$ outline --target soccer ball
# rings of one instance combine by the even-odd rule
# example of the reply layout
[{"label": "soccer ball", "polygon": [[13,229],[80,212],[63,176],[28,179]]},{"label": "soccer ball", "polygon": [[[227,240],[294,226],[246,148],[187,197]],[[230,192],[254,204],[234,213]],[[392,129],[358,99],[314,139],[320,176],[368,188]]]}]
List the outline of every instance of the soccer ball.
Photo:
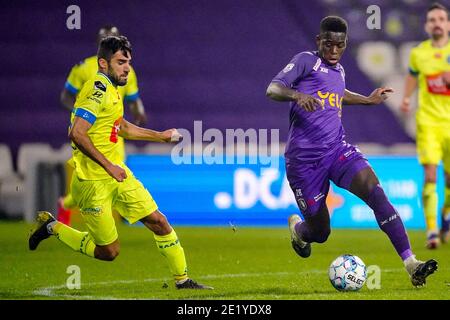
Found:
[{"label": "soccer ball", "polygon": [[356,291],[362,288],[366,280],[367,273],[365,263],[358,257],[350,254],[346,254],[338,257],[332,262],[329,268],[329,277],[330,281],[334,288],[340,291]]}]

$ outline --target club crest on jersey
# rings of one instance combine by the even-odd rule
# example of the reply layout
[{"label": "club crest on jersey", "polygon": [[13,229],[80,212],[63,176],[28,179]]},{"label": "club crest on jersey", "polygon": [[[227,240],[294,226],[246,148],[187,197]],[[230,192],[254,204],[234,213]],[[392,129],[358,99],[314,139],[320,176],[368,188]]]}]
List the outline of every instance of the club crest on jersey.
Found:
[{"label": "club crest on jersey", "polygon": [[320,72],[325,73],[327,73],[327,75],[329,70],[325,67],[320,67]]},{"label": "club crest on jersey", "polygon": [[94,89],[98,89],[104,92],[106,92],[106,86],[100,81],[95,81],[94,85]]},{"label": "club crest on jersey", "polygon": [[290,63],[283,69],[283,73],[286,73],[292,70],[295,65],[296,64]]},{"label": "club crest on jersey", "polygon": [[448,55],[447,57],[447,61],[450,65],[450,55]]}]

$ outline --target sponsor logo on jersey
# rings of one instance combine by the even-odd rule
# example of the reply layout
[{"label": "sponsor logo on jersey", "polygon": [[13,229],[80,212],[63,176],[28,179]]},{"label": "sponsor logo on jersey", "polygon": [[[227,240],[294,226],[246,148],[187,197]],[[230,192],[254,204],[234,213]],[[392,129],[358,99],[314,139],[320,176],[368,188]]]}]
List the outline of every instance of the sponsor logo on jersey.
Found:
[{"label": "sponsor logo on jersey", "polygon": [[430,75],[426,76],[426,80],[428,91],[429,92],[434,94],[445,95],[450,96],[450,90],[445,83],[442,74],[438,74],[434,75]]},{"label": "sponsor logo on jersey", "polygon": [[88,99],[93,101],[99,104],[101,104],[101,101],[98,99],[92,96],[91,96],[89,97],[88,98]]},{"label": "sponsor logo on jersey", "polygon": [[[335,107],[339,109],[341,112],[343,98],[337,93],[328,92],[323,92],[319,90],[318,92],[317,90],[317,94],[320,99],[321,104],[323,110],[325,107],[325,102],[328,102],[329,107]],[[341,115],[339,112],[339,116]]]},{"label": "sponsor logo on jersey", "polygon": [[314,201],[317,202],[321,199],[325,197],[326,196],[322,193],[317,194],[319,195],[314,196]]},{"label": "sponsor logo on jersey", "polygon": [[313,70],[316,71],[318,70],[321,64],[321,60],[322,59],[318,58],[314,66],[313,65]]},{"label": "sponsor logo on jersey", "polygon": [[84,208],[80,209],[81,213],[85,215],[92,215],[96,216],[100,215],[102,211],[102,207],[96,207],[92,208]]},{"label": "sponsor logo on jersey", "polygon": [[99,91],[95,91],[92,95],[93,97],[100,98],[103,96],[103,95],[104,94]]},{"label": "sponsor logo on jersey", "polygon": [[98,89],[104,92],[106,92],[106,86],[100,81],[95,81],[94,85],[94,89]]}]

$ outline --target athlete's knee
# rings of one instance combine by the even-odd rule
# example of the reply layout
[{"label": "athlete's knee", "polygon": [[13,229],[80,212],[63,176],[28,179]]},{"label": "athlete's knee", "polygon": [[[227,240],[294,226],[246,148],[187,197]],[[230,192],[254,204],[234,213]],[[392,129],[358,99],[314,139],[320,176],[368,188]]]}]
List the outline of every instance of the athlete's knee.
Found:
[{"label": "athlete's knee", "polygon": [[437,170],[435,165],[424,165],[425,181],[425,183],[436,183],[437,179],[437,177],[436,170]]},{"label": "athlete's knee", "polygon": [[364,201],[367,202],[370,195],[374,189],[376,187],[380,184],[379,180],[373,171],[371,167],[367,167],[356,174],[351,183],[349,191],[356,195]]},{"label": "athlete's knee", "polygon": [[97,246],[95,250],[95,257],[101,260],[108,261],[113,261],[119,255],[120,251],[120,247],[118,243],[117,244],[104,246]]},{"label": "athlete's knee", "polygon": [[161,227],[166,227],[170,224],[169,223],[166,216],[162,213],[158,211],[155,213],[154,214],[154,223],[160,226]]}]

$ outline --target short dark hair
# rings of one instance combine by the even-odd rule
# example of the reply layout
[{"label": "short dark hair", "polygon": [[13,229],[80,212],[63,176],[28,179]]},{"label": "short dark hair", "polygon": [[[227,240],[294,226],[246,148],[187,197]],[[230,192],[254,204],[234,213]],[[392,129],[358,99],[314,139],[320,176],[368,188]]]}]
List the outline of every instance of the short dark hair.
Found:
[{"label": "short dark hair", "polygon": [[118,28],[116,26],[109,24],[107,25],[105,25],[100,28],[97,34],[97,45],[99,45],[102,39],[108,36],[120,36],[120,32]]},{"label": "short dark hair", "polygon": [[97,54],[98,59],[102,58],[110,62],[111,58],[117,51],[121,50],[126,57],[132,51],[131,44],[128,39],[124,36],[108,36],[102,39],[99,46]]},{"label": "short dark hair", "polygon": [[338,16],[328,16],[324,18],[323,18],[320,23],[320,33],[333,32],[338,32],[347,33],[348,27],[348,25],[346,21],[342,18]]},{"label": "short dark hair", "polygon": [[447,14],[447,18],[449,14],[448,11],[448,10],[445,6],[438,2],[436,2],[432,3],[429,7],[428,6],[427,13],[433,10],[438,9],[445,11]]}]

